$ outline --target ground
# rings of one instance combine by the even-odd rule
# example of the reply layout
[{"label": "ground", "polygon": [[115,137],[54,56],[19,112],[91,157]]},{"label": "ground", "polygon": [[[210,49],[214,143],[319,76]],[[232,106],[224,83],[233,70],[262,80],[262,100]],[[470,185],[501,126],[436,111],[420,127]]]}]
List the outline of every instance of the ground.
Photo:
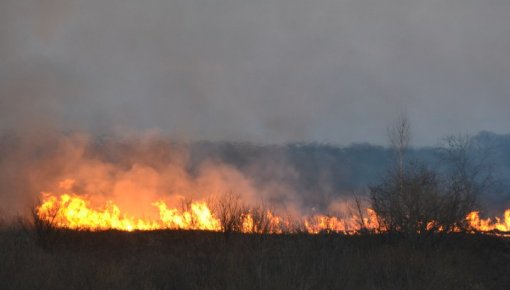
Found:
[{"label": "ground", "polygon": [[0,289],[350,289],[508,289],[510,282],[510,241],[501,238],[478,235],[454,234],[426,237],[401,237],[385,235],[343,236],[330,234],[256,235],[234,234],[227,236],[222,233],[184,231],[120,232],[115,231],[97,232],[64,231],[40,238],[30,229],[10,228],[0,232]]}]

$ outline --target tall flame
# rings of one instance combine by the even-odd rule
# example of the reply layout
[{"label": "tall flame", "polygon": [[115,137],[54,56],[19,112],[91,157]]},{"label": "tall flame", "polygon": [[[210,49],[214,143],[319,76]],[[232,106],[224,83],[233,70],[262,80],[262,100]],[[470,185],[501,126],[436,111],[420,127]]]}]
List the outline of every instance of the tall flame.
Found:
[{"label": "tall flame", "polygon": [[[129,216],[121,212],[120,208],[110,200],[100,207],[93,207],[86,197],[73,194],[63,194],[58,196],[50,193],[43,193],[42,203],[36,209],[38,217],[44,221],[51,222],[55,227],[79,230],[89,230],[94,231],[111,229],[124,231],[169,229],[222,231],[221,221],[207,203],[202,201],[193,202],[183,209],[171,208],[162,200],[155,201],[151,204],[159,210],[159,217],[154,218],[144,218]],[[300,218],[294,223],[269,211],[246,211],[240,215],[241,222],[240,231],[246,233],[271,233],[278,234],[304,231],[311,234],[328,233],[356,234],[364,230],[375,232],[382,231],[379,226],[377,214],[371,209],[366,209],[366,217],[351,216],[346,218],[318,214]],[[510,228],[510,209],[504,212],[504,218],[482,219],[477,211],[467,214],[466,221],[472,231],[509,236]]]},{"label": "tall flame", "polygon": [[189,210],[185,210],[169,209],[163,201],[157,201],[152,204],[159,209],[159,219],[141,218],[131,217],[121,213],[119,207],[109,200],[102,208],[93,209],[87,200],[74,194],[63,194],[58,197],[48,193],[44,193],[42,203],[37,209],[38,216],[43,220],[49,221],[58,227],[73,229],[98,230],[104,230],[111,229],[128,231],[139,230],[174,229],[206,230],[215,231],[221,230],[219,221],[212,214],[206,203],[200,202],[192,203]]}]

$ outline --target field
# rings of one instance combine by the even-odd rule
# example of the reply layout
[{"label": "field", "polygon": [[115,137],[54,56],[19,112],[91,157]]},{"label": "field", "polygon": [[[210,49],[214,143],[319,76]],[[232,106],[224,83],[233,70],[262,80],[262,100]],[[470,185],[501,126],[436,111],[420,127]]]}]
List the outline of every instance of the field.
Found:
[{"label": "field", "polygon": [[32,230],[20,228],[4,228],[0,235],[0,289],[508,289],[510,282],[510,242],[506,239],[482,235],[448,234],[423,237],[406,238],[384,235],[369,235],[349,236],[330,234],[255,235],[233,234],[227,236],[223,233],[192,231],[125,232],[113,231],[96,232],[78,231],[60,231],[51,235],[38,237]]}]

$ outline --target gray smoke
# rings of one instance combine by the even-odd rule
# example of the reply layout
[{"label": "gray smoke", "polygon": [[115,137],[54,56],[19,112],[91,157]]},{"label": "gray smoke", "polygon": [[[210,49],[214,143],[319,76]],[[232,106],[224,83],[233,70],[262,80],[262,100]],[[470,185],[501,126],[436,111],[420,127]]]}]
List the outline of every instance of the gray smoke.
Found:
[{"label": "gray smoke", "polygon": [[509,0],[447,0],[443,1],[397,0],[323,0],[313,1],[291,0],[179,0],[175,1],[155,0],[5,0],[0,2],[0,130],[33,130],[40,127],[79,130],[93,134],[158,130],[177,139],[244,141],[271,143],[294,141],[324,141],[345,144],[367,141],[381,144],[385,142],[386,126],[398,111],[406,111],[413,124],[413,136],[416,145],[433,144],[441,136],[457,132],[477,132],[483,129],[506,134],[510,118],[510,33]]}]

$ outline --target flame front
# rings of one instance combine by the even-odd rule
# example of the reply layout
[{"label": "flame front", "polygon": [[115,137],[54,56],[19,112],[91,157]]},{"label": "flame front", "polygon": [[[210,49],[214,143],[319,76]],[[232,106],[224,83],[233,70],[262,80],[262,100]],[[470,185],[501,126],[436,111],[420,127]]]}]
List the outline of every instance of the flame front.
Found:
[{"label": "flame front", "polygon": [[488,218],[484,219],[480,218],[479,212],[477,211],[472,212],[467,215],[466,219],[471,228],[476,231],[485,232],[500,232],[507,235],[510,235],[510,208],[504,212],[503,218],[496,217],[493,219]]},{"label": "flame front", "polygon": [[92,208],[89,202],[83,197],[78,196],[74,194],[63,194],[57,197],[51,194],[43,194],[43,202],[37,209],[37,213],[40,219],[50,222],[57,227],[82,230],[106,230],[110,229],[127,231],[140,230],[175,229],[203,230],[218,231],[221,229],[220,224],[218,219],[214,218],[206,203],[200,202],[196,202],[191,204],[190,210],[180,211],[176,209],[169,209],[163,201],[154,202],[153,205],[159,209],[159,219],[141,218],[132,217],[122,214],[118,206],[109,200],[104,207],[96,209]]},{"label": "flame front", "polygon": [[156,228],[178,229],[201,230],[218,231],[221,229],[219,220],[214,217],[206,202],[195,202],[190,205],[190,210],[182,211],[175,209],[169,209],[164,201],[159,201],[152,204],[158,207],[160,214],[160,220],[155,223],[159,226]]},{"label": "flame front", "polygon": [[[96,208],[93,207],[87,197],[74,194],[63,194],[58,196],[50,193],[43,193],[42,203],[37,208],[37,214],[40,219],[51,223],[57,227],[79,230],[89,230],[94,231],[111,229],[124,231],[170,229],[193,230],[222,231],[221,221],[206,202],[199,201],[190,203],[185,209],[170,208],[164,201],[160,200],[151,204],[159,210],[159,218],[143,218],[130,216],[122,213],[119,207],[112,201],[107,201],[104,206]],[[376,230],[375,213],[368,208],[368,217],[361,222],[355,218],[343,219],[337,217],[322,215],[316,215],[299,218],[295,221],[281,217],[268,210],[256,211],[246,211],[240,215],[241,221],[239,231],[246,233],[269,233],[278,234],[296,232],[306,232],[311,233],[332,232],[348,234],[353,234],[359,231],[363,226]]]},{"label": "flame front", "polygon": [[[63,194],[58,196],[50,193],[43,193],[42,203],[37,207],[36,212],[40,220],[52,223],[55,227],[79,230],[88,230],[95,231],[102,230],[141,231],[165,229],[222,231],[222,221],[216,216],[208,203],[202,201],[192,202],[182,209],[170,208],[162,199],[151,204],[159,210],[159,217],[153,218],[147,218],[135,217],[124,214],[114,202],[108,201],[101,207],[94,208],[86,197],[73,194]],[[372,209],[366,209],[366,217],[351,216],[346,218],[318,214],[290,220],[277,215],[270,211],[247,211],[239,215],[241,220],[239,231],[246,233],[270,233],[277,234],[297,232],[306,232],[311,234],[328,233],[356,234],[364,230],[375,232],[384,232],[379,225],[377,215]],[[482,219],[477,211],[469,213],[465,219],[471,232],[479,232],[505,236],[510,234],[510,210],[505,210],[503,218]]]}]

